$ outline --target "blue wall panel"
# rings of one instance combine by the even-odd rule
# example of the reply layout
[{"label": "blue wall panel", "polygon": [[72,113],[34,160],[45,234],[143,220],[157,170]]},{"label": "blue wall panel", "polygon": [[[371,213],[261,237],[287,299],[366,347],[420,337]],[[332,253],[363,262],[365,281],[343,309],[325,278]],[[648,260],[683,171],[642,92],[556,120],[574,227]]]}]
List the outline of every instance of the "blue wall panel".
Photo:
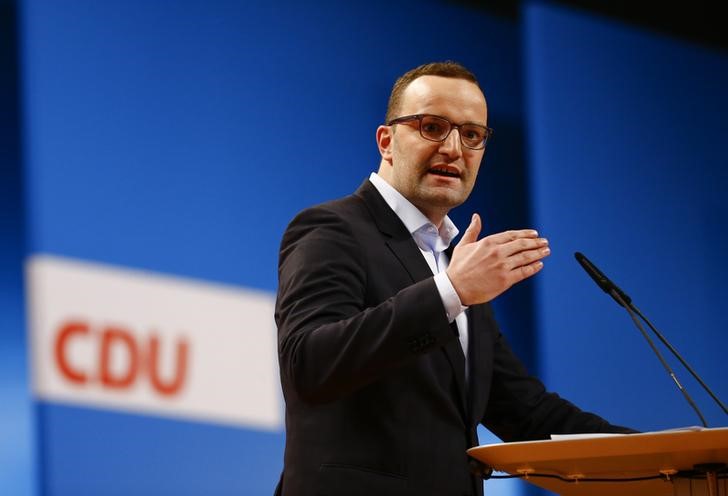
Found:
[{"label": "blue wall panel", "polygon": [[[725,281],[728,271],[720,256],[726,242],[728,171],[723,143],[728,127],[724,118],[728,110],[728,58],[724,54],[642,32],[632,28],[564,10],[535,5],[525,12],[531,179],[535,220],[538,228],[550,239],[553,253],[537,283],[541,343],[539,357],[544,378],[551,387],[618,422],[648,430],[698,424],[698,418],[687,405],[622,308],[598,289],[572,258],[574,251],[582,251],[625,291],[724,400],[728,397],[724,352],[728,344]],[[713,426],[726,425],[726,418],[683,369],[675,369]]]},{"label": "blue wall panel", "polygon": [[272,494],[283,447],[281,434],[233,428],[193,422],[185,422],[54,404],[43,403],[38,406],[41,421],[45,463],[42,474],[43,494],[78,496],[148,494],[188,495],[192,496],[208,494],[223,495]]}]

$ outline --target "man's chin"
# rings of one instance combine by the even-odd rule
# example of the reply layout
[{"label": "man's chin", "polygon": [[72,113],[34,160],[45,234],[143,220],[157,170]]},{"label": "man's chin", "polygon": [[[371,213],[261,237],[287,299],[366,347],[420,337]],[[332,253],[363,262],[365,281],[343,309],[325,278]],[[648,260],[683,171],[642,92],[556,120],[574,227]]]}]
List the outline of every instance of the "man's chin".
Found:
[{"label": "man's chin", "polygon": [[434,208],[447,211],[464,203],[468,196],[461,192],[447,191],[445,192],[433,192],[427,196],[424,203]]}]

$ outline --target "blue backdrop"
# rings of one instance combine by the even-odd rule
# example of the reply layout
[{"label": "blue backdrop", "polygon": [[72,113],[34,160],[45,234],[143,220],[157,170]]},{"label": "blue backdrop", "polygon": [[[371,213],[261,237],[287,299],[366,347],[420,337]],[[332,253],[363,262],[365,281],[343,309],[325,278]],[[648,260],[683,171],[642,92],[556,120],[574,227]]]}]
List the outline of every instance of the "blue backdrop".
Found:
[{"label": "blue backdrop", "polygon": [[[530,163],[534,221],[551,240],[553,254],[542,277],[537,280],[540,351],[543,375],[548,385],[617,421],[647,431],[700,423],[623,309],[596,287],[572,258],[576,250],[584,253],[631,296],[634,301],[724,400],[728,397],[724,351],[728,345],[728,320],[723,308],[728,296],[724,283],[728,271],[720,256],[726,241],[728,210],[724,195],[728,188],[728,162],[721,143],[728,130],[724,116],[728,111],[728,59],[725,55],[573,13],[535,6],[525,12],[528,88]],[[683,369],[675,368],[678,376],[703,410],[712,426],[726,426],[726,417]]]},{"label": "blue backdrop", "polygon": [[[257,4],[233,1],[120,2],[26,0],[20,10],[24,195],[21,199],[20,152],[11,155],[2,182],[12,194],[2,197],[13,213],[1,259],[11,282],[0,303],[10,309],[1,363],[13,368],[1,394],[15,402],[0,424],[13,426],[17,447],[0,455],[25,462],[19,476],[7,479],[16,494],[30,494],[30,430],[21,299],[20,260],[23,254],[47,253],[274,291],[278,240],[287,222],[302,207],[351,192],[379,163],[373,132],[383,117],[387,96],[395,77],[411,67],[430,60],[456,59],[474,70],[484,85],[495,135],[472,199],[453,215],[459,226],[476,210],[482,213],[487,231],[534,226],[550,239],[553,253],[538,280],[519,285],[495,303],[501,325],[531,369],[540,373],[549,387],[613,420],[647,430],[697,423],[623,312],[597,289],[572,259],[573,250],[583,251],[629,293],[724,398],[727,392],[719,354],[726,344],[726,318],[719,310],[726,297],[720,251],[725,235],[726,160],[718,148],[725,130],[728,61],[724,54],[654,36],[615,23],[537,4],[524,10],[521,22],[494,17],[478,10],[439,1]],[[281,467],[283,435],[37,402],[38,483],[43,494],[271,494]],[[679,372],[714,425],[725,425],[725,417]],[[17,145],[18,117],[8,113],[9,141]],[[492,481],[490,494],[511,486]]]},{"label": "blue backdrop", "polygon": [[[520,113],[518,38],[515,24],[439,2],[415,2],[312,5],[286,2],[268,6],[236,2],[183,2],[172,7],[162,2],[24,2],[22,11],[29,253],[48,253],[273,291],[276,285],[277,246],[286,224],[302,207],[351,192],[379,164],[374,131],[383,118],[388,93],[396,76],[421,62],[452,57],[473,68],[487,83],[494,127],[500,119],[515,129]],[[281,469],[283,435],[166,420],[45,403],[39,405],[41,480],[45,494],[270,494]],[[517,143],[518,135],[504,126],[502,154]],[[432,26],[446,21],[448,37],[433,36]],[[474,202],[479,210],[485,202],[476,195]],[[386,23],[379,10],[386,7]]]}]

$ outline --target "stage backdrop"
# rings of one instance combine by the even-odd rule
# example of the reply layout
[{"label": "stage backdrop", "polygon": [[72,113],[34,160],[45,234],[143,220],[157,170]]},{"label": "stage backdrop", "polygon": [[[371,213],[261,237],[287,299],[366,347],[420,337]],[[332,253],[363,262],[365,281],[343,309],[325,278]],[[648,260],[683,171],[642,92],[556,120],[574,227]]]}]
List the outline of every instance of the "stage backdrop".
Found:
[{"label": "stage backdrop", "polygon": [[[451,58],[462,62],[481,76],[490,101],[491,123],[499,137],[484,166],[500,168],[497,178],[523,177],[519,32],[514,22],[489,17],[477,10],[441,2],[277,3],[267,5],[233,1],[150,2],[145,0],[100,2],[31,0],[23,2],[21,15],[28,255],[26,266],[42,494],[51,495],[272,494],[282,466],[283,424],[272,317],[279,241],[287,222],[303,207],[352,192],[379,164],[374,131],[383,118],[388,94],[396,76],[420,63]],[[491,230],[526,212],[525,205],[514,202],[497,217],[484,212],[490,202],[514,197],[485,173],[463,219],[476,209],[488,217]],[[524,351],[531,338],[528,326],[511,331],[512,340]]]},{"label": "stage backdrop", "polygon": [[[463,62],[480,76],[489,99],[490,125],[497,130],[472,199],[453,215],[461,226],[474,210],[483,214],[487,231],[534,226],[550,239],[553,251],[544,273],[495,302],[501,326],[534,372],[540,370],[549,387],[615,421],[646,430],[697,423],[623,312],[586,277],[573,259],[573,251],[582,250],[633,297],[722,396],[726,396],[720,352],[726,347],[726,317],[718,310],[726,298],[720,254],[725,235],[726,162],[717,149],[726,130],[726,56],[604,20],[539,5],[525,9],[521,25],[461,5],[430,1],[258,5],[231,1],[148,2],[139,0],[110,2],[27,0],[20,15],[25,200],[25,245],[16,223],[8,257],[24,248],[40,485],[42,495],[151,494],[271,494],[281,468],[283,432],[272,317],[278,242],[287,222],[302,207],[351,192],[379,162],[373,132],[382,119],[387,95],[396,76],[421,62],[451,58]],[[714,426],[726,423],[683,371],[679,373]],[[505,494],[523,486],[492,481],[488,494]],[[6,354],[22,366],[21,346]]]},{"label": "stage backdrop", "polygon": [[[728,129],[728,58],[725,54],[660,37],[588,16],[535,5],[525,11],[524,25],[528,90],[527,104],[530,145],[530,177],[535,225],[550,239],[553,252],[538,283],[539,358],[548,385],[619,422],[647,431],[700,424],[698,417],[685,401],[623,308],[598,288],[574,260],[574,251],[581,251],[632,298],[635,303],[724,401],[728,401],[725,360],[728,343],[728,318],[726,313],[728,266],[722,261],[728,233],[728,165],[724,145]],[[726,426],[728,418],[667,351],[666,357],[712,426]]]}]

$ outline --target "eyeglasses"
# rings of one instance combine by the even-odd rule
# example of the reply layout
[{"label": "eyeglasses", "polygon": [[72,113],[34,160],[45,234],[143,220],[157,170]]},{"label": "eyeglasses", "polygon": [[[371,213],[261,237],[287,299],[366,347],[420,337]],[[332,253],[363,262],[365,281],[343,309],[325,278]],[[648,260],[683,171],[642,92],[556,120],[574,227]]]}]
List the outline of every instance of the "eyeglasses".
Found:
[{"label": "eyeglasses", "polygon": [[493,133],[493,129],[473,123],[466,123],[457,125],[452,123],[444,117],[428,114],[418,114],[414,115],[404,116],[390,120],[387,124],[389,126],[396,124],[417,121],[420,134],[426,140],[437,142],[442,142],[447,139],[453,129],[458,129],[461,143],[464,147],[475,150],[484,149]]}]

